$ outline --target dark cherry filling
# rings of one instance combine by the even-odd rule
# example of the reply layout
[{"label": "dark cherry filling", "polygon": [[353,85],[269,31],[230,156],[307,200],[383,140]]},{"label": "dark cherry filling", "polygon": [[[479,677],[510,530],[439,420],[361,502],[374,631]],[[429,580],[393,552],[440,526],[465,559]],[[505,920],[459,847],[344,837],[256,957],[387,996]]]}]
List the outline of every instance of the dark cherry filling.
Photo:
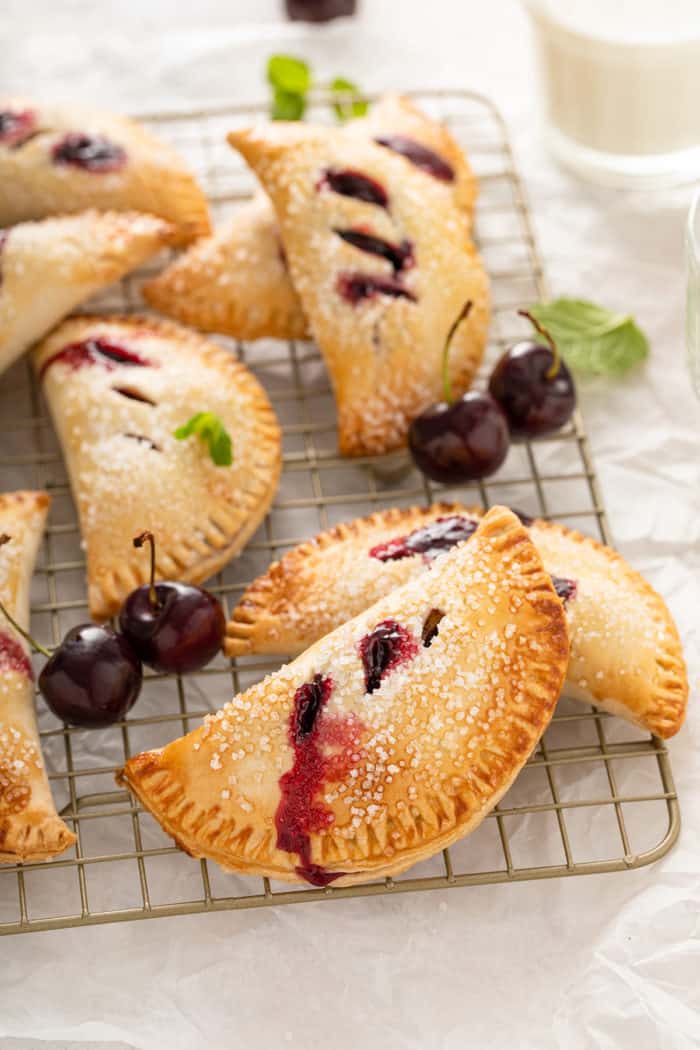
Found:
[{"label": "dark cherry filling", "polygon": [[154,407],[157,403],[155,402],[144,394],[137,390],[127,387],[111,387],[115,392],[128,399],[147,404]]},{"label": "dark cherry filling", "polygon": [[40,380],[42,380],[48,368],[58,360],[67,365],[74,371],[89,365],[99,364],[111,371],[118,366],[147,367],[153,367],[152,363],[135,352],[117,344],[112,344],[109,340],[97,337],[68,345],[48,359],[43,365],[40,371]]},{"label": "dark cherry filling", "polygon": [[139,443],[148,445],[150,449],[157,452],[161,452],[162,450],[158,445],[149,438],[147,436],[131,432],[125,432],[123,436],[128,439],[134,440]]},{"label": "dark cherry filling", "polygon": [[478,522],[460,515],[452,515],[438,518],[430,524],[417,529],[407,535],[395,538],[381,543],[370,549],[369,556],[382,561],[398,560],[420,553],[426,561],[431,561],[441,553],[450,549],[458,543],[471,537],[477,528]]},{"label": "dark cherry filling", "polygon": [[13,671],[33,679],[33,674],[30,660],[17,639],[4,632],[0,632],[0,671]]},{"label": "dark cherry filling", "polygon": [[69,132],[52,147],[53,163],[74,166],[93,173],[107,173],[119,171],[125,166],[127,158],[126,151],[120,146],[101,136],[87,134],[79,132]]},{"label": "dark cherry filling", "polygon": [[31,110],[17,111],[0,110],[0,144],[12,146],[18,146],[35,134],[36,124],[35,114]]},{"label": "dark cherry filling", "polygon": [[416,302],[416,296],[396,278],[383,275],[377,275],[345,272],[340,274],[337,283],[337,291],[345,300],[354,305],[366,299],[372,299],[379,295],[385,295],[396,298],[404,298]]},{"label": "dark cherry filling", "polygon": [[336,193],[386,208],[389,202],[388,196],[384,188],[375,180],[365,175],[361,172],[350,169],[327,169],[317,183],[317,189],[322,189],[326,187]]},{"label": "dark cherry filling", "polygon": [[293,767],[279,779],[281,795],[275,817],[278,849],[298,855],[300,863],[295,870],[305,880],[315,886],[325,886],[345,874],[340,871],[330,872],[311,861],[310,835],[331,826],[334,814],[317,798],[325,783],[340,781],[346,776],[353,764],[352,755],[358,751],[363,724],[354,716],[323,718],[323,711],[332,691],[333,683],[330,677],[317,674],[311,681],[300,686],[296,691],[288,725],[288,742],[294,753]]},{"label": "dark cherry filling", "polygon": [[345,241],[362,251],[385,258],[392,266],[396,274],[414,264],[413,247],[410,241],[406,240],[397,245],[359,229],[336,229],[335,232]]},{"label": "dark cherry filling", "polygon": [[455,181],[455,173],[453,168],[440,156],[432,150],[407,136],[397,135],[376,137],[375,142],[380,145],[402,155],[417,167],[441,181],[450,182]]},{"label": "dark cherry filling", "polygon": [[368,635],[360,641],[360,654],[365,672],[365,687],[367,693],[371,693],[380,687],[383,678],[398,665],[414,656],[418,649],[417,643],[408,630],[394,620],[387,620],[382,622]]},{"label": "dark cherry filling", "polygon": [[560,577],[553,575],[551,577],[553,585],[557,594],[562,600],[565,603],[576,598],[578,586],[577,581],[573,579]]},{"label": "dark cherry filling", "polygon": [[422,643],[424,647],[430,647],[433,640],[439,633],[439,625],[445,614],[441,610],[433,608],[428,615],[424,623],[422,631]]}]

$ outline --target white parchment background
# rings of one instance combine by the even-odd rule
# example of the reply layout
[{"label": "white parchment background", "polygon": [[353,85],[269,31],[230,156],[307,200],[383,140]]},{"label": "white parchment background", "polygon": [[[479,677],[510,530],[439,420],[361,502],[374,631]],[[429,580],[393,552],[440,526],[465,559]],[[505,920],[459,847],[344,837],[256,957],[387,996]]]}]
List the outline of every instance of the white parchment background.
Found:
[{"label": "white parchment background", "polygon": [[[700,712],[692,706],[686,728],[670,746],[684,825],[677,849],[655,867],[624,874],[243,913],[202,916],[4,939],[0,967],[0,1036],[30,1038],[13,1046],[107,1042],[160,1049],[300,1046],[307,1050],[419,1050],[481,1048],[686,1050],[700,1046]],[[197,3],[0,0],[0,89],[134,110],[257,97],[265,56],[279,49],[307,55],[321,73],[350,75],[366,88],[437,86],[473,87],[492,95],[508,117],[553,292],[579,294],[634,313],[652,338],[653,355],[645,369],[615,385],[601,380],[582,386],[582,402],[617,544],[667,598],[683,634],[698,705],[700,588],[700,407],[691,396],[684,362],[682,235],[690,188],[648,195],[594,189],[561,172],[543,152],[536,123],[536,90],[526,18],[511,0],[364,0],[364,11],[351,30],[341,23],[319,32],[279,22],[277,0],[201,0]]]}]

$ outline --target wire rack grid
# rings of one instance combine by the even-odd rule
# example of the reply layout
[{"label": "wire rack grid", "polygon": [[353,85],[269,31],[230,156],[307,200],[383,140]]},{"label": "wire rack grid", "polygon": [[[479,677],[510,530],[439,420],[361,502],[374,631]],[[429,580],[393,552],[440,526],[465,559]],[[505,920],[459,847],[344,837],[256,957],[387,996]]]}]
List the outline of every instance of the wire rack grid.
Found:
[{"label": "wire rack grid", "polygon": [[[625,870],[647,864],[665,854],[678,836],[680,817],[668,756],[663,742],[603,713],[563,698],[546,735],[507,795],[473,835],[401,876],[349,888],[299,888],[221,872],[216,866],[184,856],[125,791],[114,788],[114,773],[132,753],[168,742],[277,665],[246,658],[233,665],[221,658],[203,672],[182,679],[148,674],[139,703],[125,722],[106,730],[87,731],[58,724],[37,697],[43,751],[58,807],[77,835],[76,848],[51,863],[0,868],[0,934],[8,934],[163,916]],[[322,528],[378,508],[448,498],[484,504],[507,503],[535,516],[550,517],[611,542],[581,417],[555,436],[513,446],[504,467],[488,482],[460,489],[434,487],[412,469],[405,456],[347,461],[337,456],[332,396],[318,350],[311,344],[262,341],[230,346],[264,382],[284,429],[284,471],[274,508],[243,553],[211,583],[229,612],[248,581],[293,545]],[[494,357],[525,330],[516,309],[546,296],[542,266],[503,119],[490,101],[472,92],[414,92],[421,107],[448,123],[470,157],[480,184],[476,237],[494,286],[492,332],[481,381]],[[54,501],[32,592],[32,624],[37,637],[55,645],[69,627],[88,618],[79,530],[59,449],[28,363],[20,362],[0,382],[0,490],[33,486],[48,489]],[[187,157],[207,190],[217,220],[253,191],[251,177],[224,139],[232,124],[262,117],[266,107],[222,107],[201,112],[159,114],[140,118]],[[86,309],[125,312],[144,309],[138,290],[153,264],[87,305]],[[318,98],[312,117],[330,120],[329,101]]]}]

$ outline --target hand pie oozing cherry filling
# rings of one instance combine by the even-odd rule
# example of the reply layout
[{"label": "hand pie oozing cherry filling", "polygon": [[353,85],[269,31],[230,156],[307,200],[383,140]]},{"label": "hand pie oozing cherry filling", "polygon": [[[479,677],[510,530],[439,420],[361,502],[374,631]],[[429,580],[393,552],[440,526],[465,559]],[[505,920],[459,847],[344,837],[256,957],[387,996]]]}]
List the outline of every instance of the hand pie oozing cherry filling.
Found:
[{"label": "hand pie oozing cherry filling", "polygon": [[5,632],[0,632],[0,671],[12,671],[33,679],[33,672],[29,658],[17,639]]},{"label": "hand pie oozing cherry filling", "polygon": [[394,244],[372,234],[366,229],[338,229],[334,231],[341,239],[362,251],[384,258],[391,264],[395,274],[414,265],[413,246],[410,241],[404,240],[399,244]]},{"label": "hand pie oozing cherry filling", "polygon": [[321,190],[327,188],[336,193],[386,208],[389,203],[388,195],[384,188],[375,180],[359,171],[348,169],[327,169],[318,181],[316,189]]},{"label": "hand pie oozing cherry filling", "polygon": [[403,156],[421,170],[444,182],[452,182],[456,179],[454,169],[445,160],[432,150],[407,136],[399,135],[379,136],[374,140],[377,144]]},{"label": "hand pie oozing cherry filling", "polygon": [[336,286],[338,293],[348,302],[355,305],[367,299],[372,299],[380,295],[384,295],[396,298],[405,298],[415,303],[417,297],[397,278],[384,275],[368,274],[358,272],[352,273],[344,272],[339,275]]},{"label": "hand pie oozing cherry filling", "polygon": [[369,556],[382,561],[398,560],[421,553],[425,561],[431,561],[440,554],[450,549],[458,543],[469,538],[476,530],[478,523],[471,519],[458,515],[438,517],[434,522],[419,528],[406,535],[383,542],[370,549]]},{"label": "hand pie oozing cherry filling", "polygon": [[330,872],[311,861],[310,835],[321,831],[333,824],[333,814],[318,797],[324,785],[341,780],[347,776],[353,765],[353,755],[357,755],[364,726],[356,716],[323,717],[325,707],[331,695],[333,684],[331,677],[319,674],[296,689],[288,726],[288,741],[294,755],[293,766],[279,780],[281,796],[275,816],[278,849],[298,855],[300,863],[295,869],[296,873],[314,886],[325,886],[346,873],[340,871]]},{"label": "hand pie oozing cherry filling", "polygon": [[59,361],[67,365],[74,371],[84,367],[97,364],[111,372],[118,366],[145,367],[155,367],[154,363],[146,359],[136,352],[101,337],[96,337],[68,345],[46,360],[41,368],[39,378],[43,380],[45,373],[51,365]]},{"label": "hand pie oozing cherry filling", "polygon": [[34,135],[36,128],[36,118],[34,112],[30,110],[19,111],[4,110],[0,112],[0,145],[19,146],[27,139]]},{"label": "hand pie oozing cherry filling", "polygon": [[360,643],[360,654],[365,674],[365,690],[370,694],[380,687],[383,678],[400,664],[415,656],[418,650],[416,641],[405,627],[393,620],[389,619],[377,625],[371,633],[363,638]]},{"label": "hand pie oozing cherry filling", "polygon": [[91,135],[80,132],[69,132],[52,147],[52,159],[55,164],[72,166],[94,173],[112,173],[120,170],[126,165],[127,153],[122,147],[99,135]]}]

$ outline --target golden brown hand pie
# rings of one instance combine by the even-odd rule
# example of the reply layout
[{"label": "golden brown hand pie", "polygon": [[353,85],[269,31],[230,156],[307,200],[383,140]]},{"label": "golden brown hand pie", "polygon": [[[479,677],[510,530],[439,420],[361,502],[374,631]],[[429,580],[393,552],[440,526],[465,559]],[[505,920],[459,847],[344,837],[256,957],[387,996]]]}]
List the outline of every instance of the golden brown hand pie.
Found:
[{"label": "golden brown hand pie", "polygon": [[149,212],[176,226],[178,243],[186,243],[210,231],[208,205],[200,187],[177,153],[133,121],[120,116],[72,106],[45,104],[15,97],[0,97],[0,227],[57,214],[80,212],[89,209]]},{"label": "golden brown hand pie", "polygon": [[[267,197],[261,193],[253,200],[241,206],[215,234],[198,242],[157,277],[145,284],[142,292],[150,305],[169,316],[205,331],[223,333],[239,339],[275,338],[300,340],[308,336],[307,321],[290,278],[273,209]],[[466,158],[446,127],[423,113],[418,107],[402,96],[386,95],[373,106],[368,116],[349,122],[346,132],[363,140],[378,140],[396,153],[448,195],[452,194],[459,207],[471,218],[477,186]]]},{"label": "golden brown hand pie", "polygon": [[[147,317],[87,317],[66,321],[35,349],[34,361],[62,445],[86,549],[90,612],[98,620],[114,614],[129,591],[147,580],[148,559],[132,548],[132,538],[146,528],[154,533],[158,549],[158,574],[163,578],[200,583],[237,554],[261,522],[275,494],[281,465],[280,431],[268,399],[256,379],[232,354],[206,339],[175,324]],[[233,465],[215,466],[205,442],[196,436],[177,441],[173,433],[198,412],[213,412],[223,423],[233,442]]]},{"label": "golden brown hand pie", "polygon": [[[32,670],[26,643],[0,613],[0,864],[44,860],[61,852],[74,843],[75,837],[57,814],[42,759],[33,703],[34,690]],[[0,493],[0,536],[10,536],[9,541],[0,545],[0,599],[10,614],[25,630],[28,626],[30,581],[49,503],[48,495],[41,492]]]},{"label": "golden brown hand pie", "polygon": [[240,128],[228,136],[257,174],[275,207],[292,278],[314,337],[326,361],[335,392],[341,453],[352,455],[385,453],[405,444],[409,421],[441,395],[441,358],[447,332],[468,299],[474,306],[460,326],[449,358],[453,381],[458,392],[468,387],[484,349],[488,315],[487,278],[470,242],[467,217],[444,188],[390,149],[348,135],[345,130],[279,122],[262,128]]},{"label": "golden brown hand pie", "polygon": [[[291,550],[249,586],[228,623],[226,653],[232,657],[255,653],[296,654],[395,587],[422,574],[440,554],[472,536],[484,511],[455,504],[437,504],[430,507],[394,508],[340,525]],[[663,737],[673,736],[683,723],[688,693],[687,677],[677,630],[662,599],[616,552],[560,525],[539,520],[531,523],[530,534],[565,604],[572,646],[565,693],[586,702],[595,704]]]},{"label": "golden brown hand pie", "polygon": [[0,233],[0,373],[77,306],[142,263],[172,240],[175,229],[160,219],[139,213],[86,211],[78,214],[22,223]]},{"label": "golden brown hand pie", "polygon": [[345,885],[400,872],[473,830],[507,790],[550,720],[564,676],[569,648],[563,607],[527,533],[510,511],[497,507],[486,516],[471,541],[448,553],[432,570],[390,594],[316,643],[296,660],[237,697],[195,731],[163,748],[131,758],[121,778],[180,846],[194,856],[212,858],[227,869],[293,881]]}]

